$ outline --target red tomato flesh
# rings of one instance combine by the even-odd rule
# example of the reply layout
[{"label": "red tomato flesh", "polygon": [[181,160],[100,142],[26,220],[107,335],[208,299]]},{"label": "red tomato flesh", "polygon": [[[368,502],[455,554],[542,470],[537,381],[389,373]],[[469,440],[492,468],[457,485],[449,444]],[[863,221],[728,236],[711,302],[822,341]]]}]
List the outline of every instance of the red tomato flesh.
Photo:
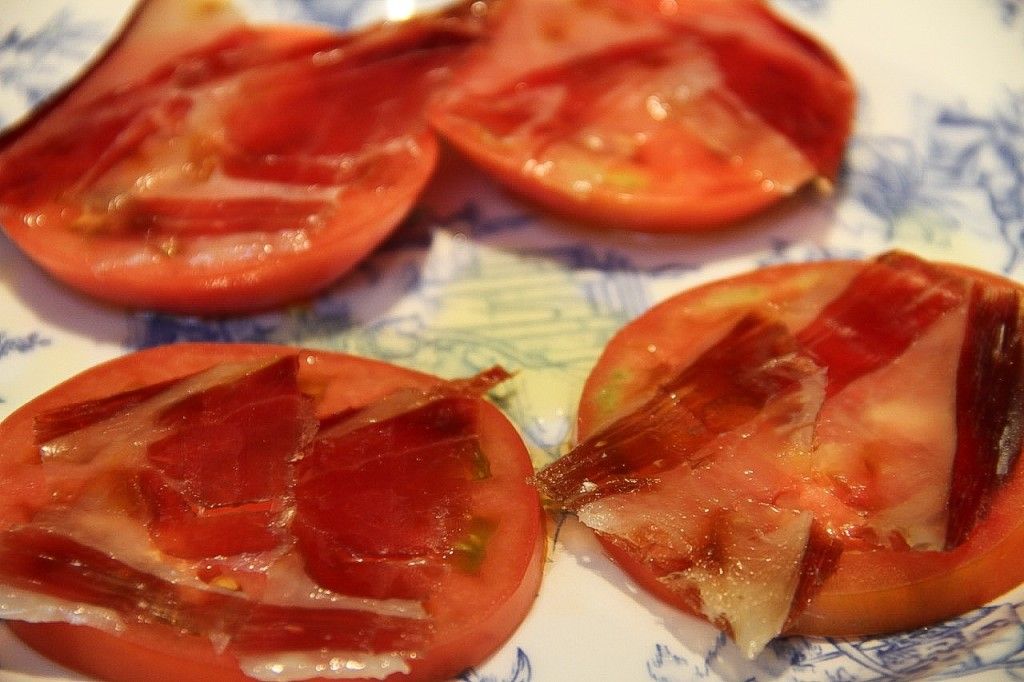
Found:
[{"label": "red tomato flesh", "polygon": [[[0,473],[12,492],[0,502],[0,602],[17,636],[59,662],[104,679],[239,679],[283,665],[288,673],[316,679],[319,665],[365,666],[365,678],[420,680],[448,677],[480,661],[507,639],[529,608],[541,577],[544,531],[528,454],[512,425],[479,395],[508,375],[494,370],[470,380],[451,382],[353,356],[269,346],[179,344],[128,355],[85,372],[23,406],[0,425]],[[124,667],[122,654],[139,665]]]},{"label": "red tomato flesh", "polygon": [[669,3],[640,3],[615,0],[505,0],[495,5],[486,41],[475,45],[447,95],[431,106],[430,122],[455,147],[521,194],[568,215],[613,226],[654,231],[681,231],[707,228],[746,217],[787,196],[815,178],[834,179],[851,126],[854,90],[840,63],[812,39],[789,26],[758,1],[688,3],[666,14]]},{"label": "red tomato flesh", "polygon": [[270,307],[305,297],[335,281],[387,237],[410,210],[436,166],[437,143],[422,114],[426,100],[473,37],[472,22],[457,15],[420,17],[403,24],[384,25],[340,36],[316,28],[248,27],[224,5],[201,13],[173,0],[144,1],[102,58],[69,89],[0,139],[0,223],[14,242],[57,279],[100,299],[127,306],[201,313],[229,312]]},{"label": "red tomato flesh", "polygon": [[1024,570],[1013,570],[1008,557],[1024,548],[1024,526],[1017,512],[1024,500],[1024,476],[1018,469],[1024,409],[1015,397],[1024,387],[1020,286],[990,275],[891,252],[867,263],[842,262],[781,266],[709,284],[667,300],[624,328],[609,344],[585,385],[579,412],[579,446],[537,474],[542,490],[596,531],[611,555],[640,583],[665,600],[705,618],[730,634],[751,657],[778,633],[865,635],[922,626],[980,605],[1024,581]]}]

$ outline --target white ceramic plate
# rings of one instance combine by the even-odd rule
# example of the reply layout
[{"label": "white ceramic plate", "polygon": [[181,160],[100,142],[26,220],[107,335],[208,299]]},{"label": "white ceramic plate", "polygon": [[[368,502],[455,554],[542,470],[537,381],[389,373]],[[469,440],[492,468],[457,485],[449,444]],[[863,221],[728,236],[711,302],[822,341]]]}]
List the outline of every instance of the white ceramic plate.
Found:
[{"label": "white ceramic plate", "polygon": [[[86,300],[49,280],[0,235],[0,419],[33,396],[86,367],[135,348],[179,340],[268,341],[349,351],[448,376],[460,376],[497,362],[520,372],[506,406],[542,465],[558,452],[569,435],[580,383],[613,331],[664,297],[698,283],[776,262],[867,256],[895,247],[1020,278],[1024,275],[1024,4],[1019,0],[775,0],[778,8],[825,39],[848,65],[858,85],[859,113],[838,194],[789,204],[736,228],[701,236],[650,236],[594,230],[560,221],[520,203],[456,162],[446,167],[407,225],[367,262],[309,305],[268,314],[217,320],[115,311]],[[751,663],[712,628],[668,610],[643,594],[603,557],[587,534],[569,522],[558,533],[540,596],[527,620],[501,652],[462,679],[475,682],[758,680],[1024,679],[1024,592],[1018,591],[961,618],[921,631],[870,640],[781,639]],[[128,0],[14,0],[0,11],[0,126],[11,123],[67,79],[108,39],[130,8]],[[349,26],[382,16],[399,16],[422,4],[412,0],[250,0],[245,4],[256,17]],[[0,625],[0,682],[81,679],[28,652]]]}]

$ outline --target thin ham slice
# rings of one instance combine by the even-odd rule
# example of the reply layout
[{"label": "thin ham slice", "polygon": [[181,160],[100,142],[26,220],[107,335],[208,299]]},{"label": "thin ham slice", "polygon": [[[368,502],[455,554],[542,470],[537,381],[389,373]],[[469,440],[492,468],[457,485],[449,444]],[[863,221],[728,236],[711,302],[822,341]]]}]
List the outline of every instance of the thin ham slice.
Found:
[{"label": "thin ham slice", "polygon": [[648,400],[585,438],[570,452],[538,473],[537,480],[546,495],[590,526],[627,569],[651,580],[662,597],[702,616],[730,634],[750,657],[794,620],[835,568],[843,549],[938,550],[969,533],[1021,449],[1021,346],[1019,292],[903,253],[889,253],[863,265],[849,283],[796,330],[755,308],[713,345],[654,389]]}]

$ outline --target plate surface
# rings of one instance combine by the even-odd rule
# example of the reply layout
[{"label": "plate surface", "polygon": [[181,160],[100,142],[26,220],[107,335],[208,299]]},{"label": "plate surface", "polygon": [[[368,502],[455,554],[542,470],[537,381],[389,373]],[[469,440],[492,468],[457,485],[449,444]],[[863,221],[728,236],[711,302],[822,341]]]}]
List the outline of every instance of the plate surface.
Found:
[{"label": "plate surface", "polygon": [[[552,218],[515,200],[455,160],[448,160],[411,220],[363,265],[308,305],[260,315],[214,320],[146,313],[124,313],[97,305],[50,281],[0,234],[0,418],[69,375],[132,349],[181,340],[266,341],[352,352],[454,378],[498,362],[520,372],[503,405],[524,434],[539,466],[558,454],[569,436],[580,385],[613,331],[658,301],[696,284],[771,263],[868,256],[895,247],[1024,279],[1024,3],[1019,0],[896,2],[889,0],[774,0],[777,8],[828,42],[849,67],[859,91],[858,118],[838,191],[829,198],[807,196],[735,228],[707,235],[655,236],[599,231]],[[1024,679],[1024,589],[963,617],[922,631],[869,640],[791,638],[777,641],[758,659],[749,663],[715,630],[653,602],[604,559],[587,533],[569,521],[560,526],[535,608],[510,642],[487,663],[459,678],[467,682],[770,680]],[[0,126],[10,124],[73,75],[109,38],[129,10],[128,0],[6,2],[0,17]],[[244,4],[254,18],[349,26],[427,6],[414,0],[249,0]],[[0,625],[0,682],[80,679],[26,650]]]}]

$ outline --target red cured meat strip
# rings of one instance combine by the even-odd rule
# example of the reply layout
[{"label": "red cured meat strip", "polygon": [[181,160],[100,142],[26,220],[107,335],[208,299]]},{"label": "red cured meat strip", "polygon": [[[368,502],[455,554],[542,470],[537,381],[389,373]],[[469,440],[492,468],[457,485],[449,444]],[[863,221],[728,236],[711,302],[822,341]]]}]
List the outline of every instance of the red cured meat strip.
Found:
[{"label": "red cured meat strip", "polygon": [[0,575],[6,583],[75,602],[111,609],[130,622],[170,625],[185,632],[229,636],[229,650],[248,653],[265,651],[306,650],[329,646],[333,648],[366,651],[401,651],[422,644],[429,630],[426,621],[351,609],[329,608],[322,609],[266,605],[226,593],[209,591],[170,582],[135,568],[59,534],[40,529],[27,528],[0,533]]},{"label": "red cured meat strip", "polygon": [[[157,435],[145,449],[145,467],[136,475],[129,472],[116,475],[138,490],[149,512],[148,525],[158,548],[176,557],[197,558],[270,550],[281,541],[281,517],[291,484],[291,465],[314,434],[316,425],[309,399],[300,393],[297,382],[298,358],[290,356],[251,369],[230,380],[219,379],[213,374],[188,377],[111,396],[101,400],[71,405],[37,417],[36,432],[50,439],[39,444],[45,448],[53,438],[76,441],[75,430],[97,426],[102,435],[85,438],[79,447],[53,448],[51,458],[88,462],[132,422],[149,425],[148,433]],[[140,466],[128,445],[118,455],[127,459],[121,466]],[[163,404],[178,392],[183,395]]]},{"label": "red cured meat strip", "polygon": [[1024,441],[1024,332],[1021,317],[1021,296],[1019,290],[978,284],[972,290],[965,342],[962,349],[957,377],[957,443],[948,508],[947,547],[954,547],[963,542],[985,512],[992,495],[1013,469]]},{"label": "red cured meat strip", "polygon": [[141,403],[158,394],[179,380],[149,385],[133,390],[94,400],[71,404],[36,415],[34,422],[35,440],[37,444],[42,444],[109,418],[118,413]]},{"label": "red cured meat strip", "polygon": [[397,417],[333,435],[330,430],[320,435],[306,456],[296,466],[296,516],[292,527],[309,574],[323,586],[342,593],[379,598],[424,598],[449,565],[451,549],[469,530],[471,519],[461,500],[467,499],[469,481],[486,477],[486,461],[475,438],[476,406],[472,398],[441,398]]},{"label": "red cured meat strip", "polygon": [[[759,414],[767,401],[781,393],[797,389],[801,378],[818,370],[809,359],[796,359],[799,349],[793,336],[782,324],[758,315],[750,315],[737,324],[722,340],[671,379],[644,405],[578,445],[569,453],[543,469],[537,479],[545,493],[569,509],[577,509],[588,501],[605,495],[621,493],[644,486],[643,479],[656,476],[657,472],[692,463],[695,453],[714,438],[747,422]],[[791,362],[778,362],[784,358],[792,358]]]},{"label": "red cured meat strip", "polygon": [[148,526],[153,543],[162,551],[172,556],[189,559],[198,559],[270,551],[279,545],[285,538],[282,520],[283,506],[279,503],[248,504],[240,507],[226,507],[213,510],[195,505],[155,469],[148,469],[139,473],[135,483],[146,501],[151,517]]},{"label": "red cured meat strip", "polygon": [[191,503],[204,508],[222,507],[278,498],[285,493],[289,484],[289,463],[309,440],[316,429],[310,403],[299,391],[296,376],[298,359],[292,355],[230,383],[218,385],[184,399],[164,410],[157,418],[156,429],[173,429],[169,434],[151,444],[147,453],[147,461],[169,478]]},{"label": "red cured meat strip", "polygon": [[807,352],[829,370],[827,395],[833,395],[854,380],[890,362],[904,350],[944,313],[961,304],[965,298],[964,280],[951,272],[907,254],[893,252],[884,255],[866,265],[845,290],[825,308],[819,316],[796,335]]}]

